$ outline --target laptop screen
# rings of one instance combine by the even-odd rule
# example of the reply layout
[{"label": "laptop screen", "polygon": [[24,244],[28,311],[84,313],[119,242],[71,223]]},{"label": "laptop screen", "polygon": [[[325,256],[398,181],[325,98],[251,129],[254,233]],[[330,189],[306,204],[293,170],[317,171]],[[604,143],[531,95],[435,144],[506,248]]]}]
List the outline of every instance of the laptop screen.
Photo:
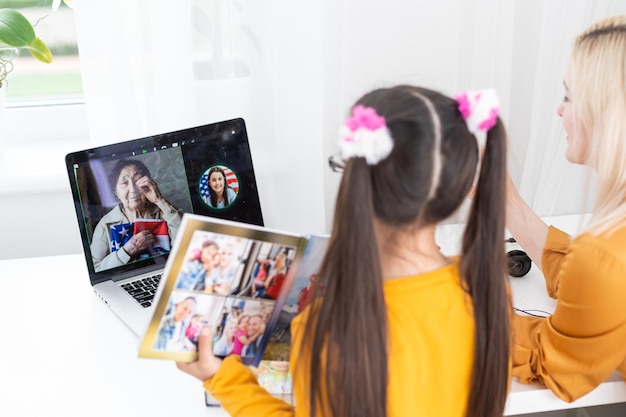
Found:
[{"label": "laptop screen", "polygon": [[192,213],[263,226],[263,220],[244,119],[239,118],[70,153],[66,157],[66,164],[88,269],[93,284],[112,278],[124,278],[164,267],[183,213]]}]

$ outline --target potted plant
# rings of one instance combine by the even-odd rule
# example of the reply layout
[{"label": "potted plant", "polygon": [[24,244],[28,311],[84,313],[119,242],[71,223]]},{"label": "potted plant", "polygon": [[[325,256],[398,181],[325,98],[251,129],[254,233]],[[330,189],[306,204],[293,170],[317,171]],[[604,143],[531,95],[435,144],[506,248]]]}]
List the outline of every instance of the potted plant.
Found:
[{"label": "potted plant", "polygon": [[0,87],[2,87],[4,81],[13,68],[12,61],[17,55],[19,49],[27,49],[33,57],[42,62],[49,63],[52,61],[52,55],[46,44],[36,36],[33,26],[22,14],[15,10],[6,8],[7,9],[0,9]]}]

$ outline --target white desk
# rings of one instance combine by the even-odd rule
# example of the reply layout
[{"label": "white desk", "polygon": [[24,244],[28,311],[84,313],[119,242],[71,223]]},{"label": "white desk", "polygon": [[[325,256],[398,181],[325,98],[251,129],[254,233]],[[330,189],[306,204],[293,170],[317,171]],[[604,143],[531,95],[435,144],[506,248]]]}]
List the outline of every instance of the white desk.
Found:
[{"label": "white desk", "polygon": [[2,334],[0,345],[0,415],[8,417],[61,415],[68,416],[117,417],[134,416],[228,416],[222,409],[208,409],[203,403],[203,390],[200,382],[179,371],[172,362],[137,358],[138,339],[105,305],[92,291],[82,255],[59,256],[0,261],[0,327]]},{"label": "white desk", "polygon": [[[0,345],[0,416],[70,415],[123,417],[128,416],[208,416],[213,417],[228,416],[221,408],[205,408],[201,383],[177,370],[172,362],[137,358],[137,339],[92,292],[81,255],[61,256],[0,261],[0,327],[2,334]],[[572,404],[564,403],[543,387],[522,385],[513,380],[505,415],[512,415],[613,403],[626,401],[626,385],[616,373],[595,390]],[[552,301],[546,298],[542,274],[534,266],[528,276],[511,281],[516,308],[550,308]],[[555,223],[570,231],[578,225],[575,217],[555,219]],[[453,246],[453,227],[443,227],[439,237]]]}]

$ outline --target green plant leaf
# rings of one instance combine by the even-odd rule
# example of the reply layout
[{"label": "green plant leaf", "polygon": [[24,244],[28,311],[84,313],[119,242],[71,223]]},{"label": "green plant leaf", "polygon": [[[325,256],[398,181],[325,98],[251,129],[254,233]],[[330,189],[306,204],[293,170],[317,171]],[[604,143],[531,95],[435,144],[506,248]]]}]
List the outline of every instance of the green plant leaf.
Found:
[{"label": "green plant leaf", "polygon": [[53,59],[51,52],[45,43],[40,39],[36,38],[34,42],[27,46],[26,47],[29,51],[33,57],[42,62],[47,63],[51,63]]},{"label": "green plant leaf", "polygon": [[0,9],[0,41],[8,45],[16,47],[25,47],[31,44],[35,41],[36,36],[33,28],[29,21],[20,13],[12,9]]}]

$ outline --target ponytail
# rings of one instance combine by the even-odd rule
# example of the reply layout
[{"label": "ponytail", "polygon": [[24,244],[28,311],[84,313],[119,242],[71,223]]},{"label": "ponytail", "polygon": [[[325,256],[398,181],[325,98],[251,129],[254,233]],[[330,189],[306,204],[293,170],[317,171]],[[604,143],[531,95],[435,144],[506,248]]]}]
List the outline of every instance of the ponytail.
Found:
[{"label": "ponytail", "polygon": [[328,406],[330,410],[319,410],[321,414],[346,417],[386,416],[388,375],[386,311],[382,287],[383,281],[373,220],[374,216],[372,197],[370,169],[363,158],[354,158],[348,161],[339,189],[331,237],[321,269],[309,318],[306,322],[305,333],[300,347],[310,372],[310,391],[309,398],[310,416],[318,414],[317,405]]},{"label": "ponytail", "polygon": [[509,315],[502,315],[502,312],[510,311],[505,279],[506,271],[504,242],[505,218],[506,136],[502,123],[499,118],[496,124],[489,130],[476,189],[462,244],[461,273],[472,300],[476,327],[474,361],[471,385],[472,386],[466,416],[471,417],[502,416],[504,409],[508,389],[509,375],[509,356],[510,348]]}]

